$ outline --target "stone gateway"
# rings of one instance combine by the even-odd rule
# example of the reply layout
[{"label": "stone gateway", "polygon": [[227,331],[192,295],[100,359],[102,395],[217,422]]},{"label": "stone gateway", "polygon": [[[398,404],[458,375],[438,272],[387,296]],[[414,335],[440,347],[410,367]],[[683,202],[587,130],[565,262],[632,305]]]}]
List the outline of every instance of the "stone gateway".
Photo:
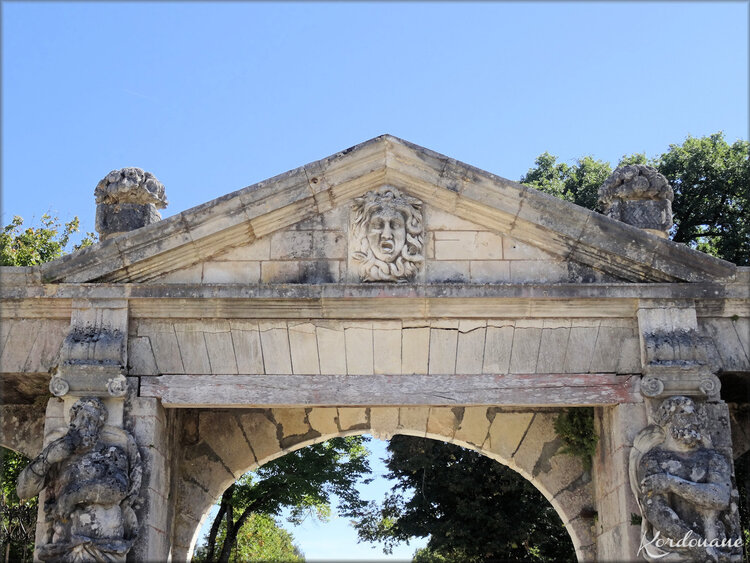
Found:
[{"label": "stone gateway", "polygon": [[[41,494],[35,556],[44,561],[189,561],[202,523],[222,492],[242,474],[288,452],[331,437],[367,433],[383,438],[404,433],[467,446],[519,472],[544,494],[564,522],[580,561],[735,561],[741,552],[733,459],[750,449],[745,393],[750,375],[750,271],[669,241],[672,191],[665,179],[642,165],[616,170],[599,193],[606,215],[592,212],[386,134],[326,158],[161,220],[158,210],[166,205],[165,187],[152,174],[133,168],[110,172],[96,188],[98,244],[38,267],[0,269],[0,373],[4,392],[0,443],[33,459],[18,481],[19,496]],[[598,445],[590,468],[564,452],[553,427],[560,411],[581,406],[594,407]]]}]

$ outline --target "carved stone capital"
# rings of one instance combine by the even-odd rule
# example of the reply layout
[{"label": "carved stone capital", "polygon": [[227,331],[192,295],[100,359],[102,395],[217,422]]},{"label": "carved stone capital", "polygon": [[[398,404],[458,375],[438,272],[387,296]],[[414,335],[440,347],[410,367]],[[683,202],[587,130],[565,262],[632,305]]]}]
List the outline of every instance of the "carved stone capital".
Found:
[{"label": "carved stone capital", "polygon": [[677,395],[713,400],[718,400],[720,392],[720,381],[715,375],[709,373],[700,375],[688,375],[684,377],[673,377],[665,374],[661,375],[648,375],[641,380],[640,389],[643,396],[652,399],[659,399]]},{"label": "carved stone capital", "polygon": [[62,396],[123,397],[126,393],[127,388],[124,372],[127,361],[127,313],[126,302],[118,300],[92,300],[75,300],[71,323],[71,327],[63,342],[59,356],[59,363],[50,384],[50,390],[57,398]]},{"label": "carved stone capital", "polygon": [[68,395],[75,397],[81,397],[88,396],[105,398],[109,397],[118,398],[124,397],[127,393],[127,379],[118,368],[114,369],[98,366],[76,366],[82,369],[68,369],[64,372],[58,372],[51,378],[49,386],[50,391],[54,396],[61,397]]}]

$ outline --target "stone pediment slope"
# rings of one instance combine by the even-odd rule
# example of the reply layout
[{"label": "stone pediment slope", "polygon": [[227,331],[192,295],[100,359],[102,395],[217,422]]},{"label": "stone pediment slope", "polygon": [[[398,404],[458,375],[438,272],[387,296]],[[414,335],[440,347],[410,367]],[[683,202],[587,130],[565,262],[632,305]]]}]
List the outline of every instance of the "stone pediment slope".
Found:
[{"label": "stone pediment slope", "polygon": [[[424,202],[427,227],[426,275],[416,281],[492,282],[555,281],[693,282],[728,279],[735,275],[736,266],[641,230],[386,134],[331,156],[226,195],[143,228],[119,236],[41,266],[42,280],[47,283],[119,282],[123,283],[172,282],[234,283],[243,277],[249,282],[354,282],[346,272],[346,244],[331,223],[344,232],[348,223],[348,210],[353,199],[387,184]],[[521,259],[531,256],[537,267],[545,262],[541,276],[526,259],[515,263],[516,275],[499,263],[513,255]],[[328,258],[342,265],[335,270],[320,260],[294,260],[295,253],[308,252],[307,258]],[[484,248],[486,260],[497,259],[493,266],[467,254],[470,248]],[[566,272],[556,277],[546,272],[563,266]],[[334,257],[319,255],[321,248],[333,249]],[[266,260],[266,273],[259,270]],[[281,260],[273,261],[274,251]]]}]

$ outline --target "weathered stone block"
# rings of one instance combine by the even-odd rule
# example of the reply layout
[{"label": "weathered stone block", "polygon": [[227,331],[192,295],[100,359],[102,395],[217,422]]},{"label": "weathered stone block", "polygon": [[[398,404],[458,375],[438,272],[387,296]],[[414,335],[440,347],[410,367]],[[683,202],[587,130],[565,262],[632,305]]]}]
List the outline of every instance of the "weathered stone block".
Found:
[{"label": "weathered stone block", "polygon": [[318,345],[316,335],[316,327],[311,323],[289,326],[289,340],[293,372],[297,374],[319,374],[320,370],[318,354]]},{"label": "weathered stone block", "polygon": [[151,348],[150,341],[147,337],[132,337],[128,339],[128,362],[129,364],[128,375],[158,375],[158,368],[155,361],[153,352]]},{"label": "weathered stone block", "polygon": [[541,340],[536,367],[536,372],[541,373],[558,373],[564,371],[565,360],[570,332],[570,328],[543,328],[541,335]]},{"label": "weathered stone block", "polygon": [[202,438],[221,459],[222,463],[230,470],[236,479],[242,476],[255,461],[255,458],[246,439],[242,429],[239,425],[237,419],[228,412],[212,412],[200,412],[200,426],[199,431]]},{"label": "weathered stone block", "polygon": [[426,431],[427,421],[429,413],[429,407],[401,407],[399,410],[399,429],[404,430],[411,435],[424,436]]},{"label": "weathered stone block", "polygon": [[536,328],[516,328],[513,337],[513,341],[509,369],[510,373],[524,374],[535,372],[541,341],[542,329]]},{"label": "weathered stone block", "polygon": [[372,432],[374,436],[383,439],[388,439],[395,434],[399,424],[399,407],[372,407],[370,410],[370,421]]},{"label": "weathered stone block", "polygon": [[320,368],[321,374],[332,375],[342,375],[347,373],[346,356],[346,348],[345,335],[343,327],[330,327],[317,326],[316,331]]},{"label": "weathered stone block", "polygon": [[271,421],[263,411],[253,411],[239,415],[239,420],[249,441],[257,461],[261,464],[275,457],[282,451],[277,437],[277,425]]},{"label": "weathered stone block", "polygon": [[463,416],[454,438],[456,442],[465,442],[480,448],[485,443],[488,433],[490,425],[490,421],[487,416],[487,407],[465,407]]},{"label": "weathered stone block", "polygon": [[516,465],[532,476],[548,472],[551,468],[549,459],[557,453],[562,444],[554,430],[554,421],[558,413],[536,413],[526,433],[513,458]]},{"label": "weathered stone block", "polygon": [[204,262],[202,283],[259,283],[261,274],[260,262],[256,261],[213,261],[209,262]]},{"label": "weathered stone block", "polygon": [[361,428],[366,428],[368,424],[367,417],[367,409],[363,408],[338,408],[338,414],[339,424],[342,431],[346,431]]},{"label": "weathered stone block", "polygon": [[271,261],[267,262],[261,262],[261,283],[295,283],[299,280],[300,272],[299,262],[295,261]]},{"label": "weathered stone block", "polygon": [[431,407],[429,410],[426,432],[428,436],[432,435],[441,437],[446,441],[452,441],[454,435],[458,426],[459,420],[452,407]]},{"label": "weathered stone block", "polygon": [[503,258],[506,260],[548,260],[553,259],[553,256],[537,247],[523,243],[508,237],[503,238]]},{"label": "weathered stone block", "polygon": [[114,204],[101,204],[97,205],[95,221],[95,226],[101,241],[142,227],[160,221],[161,216],[156,207],[152,204],[116,203]]},{"label": "weathered stone block", "polygon": [[506,261],[496,260],[472,260],[470,263],[470,274],[471,282],[476,283],[506,283],[510,281],[510,263]]},{"label": "weathered stone block", "polygon": [[292,369],[288,333],[285,325],[283,328],[277,324],[260,322],[259,327],[263,357],[265,368],[265,373],[270,374],[292,374]]},{"label": "weathered stone block", "polygon": [[425,268],[425,278],[427,282],[446,283],[461,283],[468,282],[470,278],[470,264],[467,260],[459,261],[440,260],[440,261],[428,261]]},{"label": "weathered stone block", "polygon": [[208,356],[204,334],[197,325],[187,325],[181,324],[175,326],[177,339],[180,349],[183,364],[187,373],[196,374],[207,374],[211,373],[211,368]]},{"label": "weathered stone block", "polygon": [[238,368],[233,343],[232,335],[229,329],[229,325],[227,322],[224,330],[220,332],[205,332],[204,337],[210,365],[212,374],[238,374]]},{"label": "weathered stone block", "polygon": [[592,360],[599,329],[598,327],[572,327],[570,331],[564,368],[565,373],[587,373]]},{"label": "weathered stone block", "polygon": [[336,408],[324,408],[318,407],[316,408],[312,408],[308,414],[308,421],[312,430],[319,433],[321,436],[325,437],[338,434],[339,428],[336,421],[338,416],[338,412]]},{"label": "weathered stone block", "polygon": [[507,461],[511,460],[527,430],[533,418],[533,413],[497,413],[490,427],[487,439],[483,445],[484,448],[497,454]]},{"label": "weathered stone block", "polygon": [[257,238],[251,243],[233,248],[217,256],[222,260],[227,261],[262,261],[270,259],[270,248],[271,236]]},{"label": "weathered stone block", "polygon": [[373,332],[371,328],[362,328],[352,327],[345,329],[346,356],[347,362],[347,373],[355,375],[368,375],[374,373],[373,356]]},{"label": "weathered stone block", "polygon": [[510,326],[497,327],[488,325],[486,333],[483,367],[483,373],[488,374],[503,374],[508,373],[510,364],[512,345],[513,343],[514,327]]},{"label": "weathered stone block", "polygon": [[568,269],[565,263],[542,260],[514,260],[510,262],[510,281],[513,283],[531,282],[550,283],[566,281],[568,277]]},{"label": "weathered stone block", "polygon": [[273,411],[273,416],[276,422],[279,426],[283,437],[282,441],[294,436],[306,435],[310,431],[310,427],[307,418],[306,412],[304,408],[275,408]]},{"label": "weathered stone block", "polygon": [[388,329],[382,329],[374,328],[373,333],[374,357],[374,374],[401,374],[401,352],[402,336],[400,328]]},{"label": "weathered stone block", "polygon": [[428,373],[433,374],[451,374],[455,373],[456,358],[458,335],[458,331],[453,329],[437,329],[433,328],[430,332],[430,343],[429,366]]},{"label": "weathered stone block", "polygon": [[233,321],[231,324],[231,334],[235,358],[237,365],[238,373],[243,374],[261,374],[265,373],[264,368],[260,337],[257,323],[237,323]]}]

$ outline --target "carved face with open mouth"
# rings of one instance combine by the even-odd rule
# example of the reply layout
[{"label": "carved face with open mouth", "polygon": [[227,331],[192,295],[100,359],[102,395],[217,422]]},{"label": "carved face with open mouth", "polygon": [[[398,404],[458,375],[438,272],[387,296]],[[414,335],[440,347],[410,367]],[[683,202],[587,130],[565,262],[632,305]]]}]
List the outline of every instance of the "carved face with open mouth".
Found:
[{"label": "carved face with open mouth", "polygon": [[373,253],[378,259],[388,263],[393,262],[402,252],[406,239],[405,219],[399,211],[389,206],[385,206],[372,214],[368,227],[367,238]]}]

